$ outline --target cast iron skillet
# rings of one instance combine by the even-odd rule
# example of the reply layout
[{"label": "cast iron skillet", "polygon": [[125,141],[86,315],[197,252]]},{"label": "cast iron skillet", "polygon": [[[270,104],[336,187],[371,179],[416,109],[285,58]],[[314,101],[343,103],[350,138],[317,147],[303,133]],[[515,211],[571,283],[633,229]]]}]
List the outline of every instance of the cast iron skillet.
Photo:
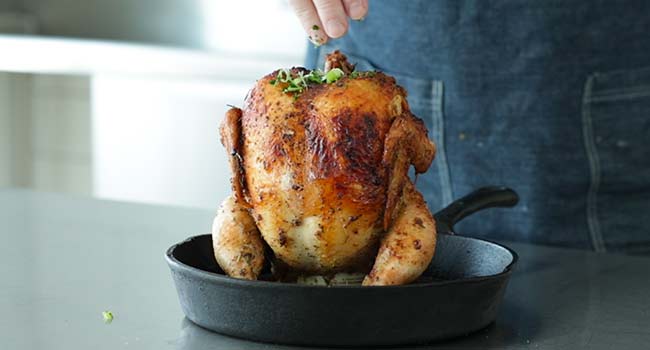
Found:
[{"label": "cast iron skillet", "polygon": [[456,201],[435,215],[439,234],[435,256],[429,268],[423,275],[423,280],[409,285],[381,287],[343,286],[309,286],[275,282],[238,280],[225,276],[214,260],[210,234],[195,236],[168,249],[166,256],[177,290],[182,309],[188,319],[205,328],[228,335],[264,342],[318,346],[360,346],[422,343],[469,334],[486,326],[494,321],[509,279],[517,259],[516,253],[505,246],[474,238],[454,235],[453,227],[455,223],[473,212],[487,207],[514,206],[519,198],[513,190],[486,186]]}]

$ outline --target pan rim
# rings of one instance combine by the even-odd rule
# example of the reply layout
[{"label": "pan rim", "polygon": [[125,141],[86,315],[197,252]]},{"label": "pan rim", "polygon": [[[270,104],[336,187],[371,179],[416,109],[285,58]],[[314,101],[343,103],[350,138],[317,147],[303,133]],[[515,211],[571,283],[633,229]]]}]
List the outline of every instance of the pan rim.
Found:
[{"label": "pan rim", "polygon": [[458,284],[466,284],[506,278],[511,275],[519,258],[517,253],[510,248],[504,245],[493,241],[472,237],[457,234],[453,234],[453,236],[490,243],[505,250],[511,254],[512,258],[511,262],[505,267],[503,271],[496,274],[450,280],[419,283],[415,284],[383,286],[342,285],[332,286],[308,285],[301,284],[239,279],[197,268],[184,263],[177,259],[173,254],[178,247],[204,236],[210,236],[210,234],[202,234],[192,236],[169,247],[166,252],[165,259],[172,270],[183,270],[199,278],[207,279],[220,284],[239,287],[260,288],[287,289],[322,290],[398,290],[416,288],[428,288]]}]

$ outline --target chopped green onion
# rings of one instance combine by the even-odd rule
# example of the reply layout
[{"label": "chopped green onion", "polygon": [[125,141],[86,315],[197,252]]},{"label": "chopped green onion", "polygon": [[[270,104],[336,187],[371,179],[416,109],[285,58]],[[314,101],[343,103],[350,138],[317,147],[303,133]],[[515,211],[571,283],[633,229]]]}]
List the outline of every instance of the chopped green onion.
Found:
[{"label": "chopped green onion", "polygon": [[320,84],[323,80],[323,72],[319,70],[313,70],[305,77],[311,82]]},{"label": "chopped green onion", "polygon": [[[302,70],[293,76],[291,70],[285,69],[278,70],[275,77],[268,82],[272,85],[276,85],[280,83],[288,84],[281,90],[285,93],[293,93],[296,100],[301,93],[308,89],[311,84],[321,84],[325,83],[330,84],[335,82],[345,76],[345,72],[339,68],[334,68],[326,72],[317,69],[310,71],[306,75]],[[364,76],[374,76],[374,72],[360,72],[354,71],[348,75],[352,78]]]},{"label": "chopped green onion", "polygon": [[103,311],[102,314],[103,318],[105,323],[111,323],[113,319],[113,315],[111,311]]},{"label": "chopped green onion", "polygon": [[284,89],[283,92],[302,92],[303,88],[304,87],[294,85],[290,85]]},{"label": "chopped green onion", "polygon": [[364,72],[354,71],[350,73],[349,77],[353,79],[354,79],[362,77],[373,77],[376,75],[376,71],[366,71]]},{"label": "chopped green onion", "polygon": [[286,69],[280,69],[277,74],[276,80],[280,81],[281,82],[287,82],[290,78],[291,80],[291,75],[289,71]]},{"label": "chopped green onion", "polygon": [[312,27],[312,30],[318,30],[321,28],[317,25],[315,23]]},{"label": "chopped green onion", "polygon": [[325,80],[328,84],[336,81],[346,74],[341,69],[337,68],[333,68],[325,74]]}]

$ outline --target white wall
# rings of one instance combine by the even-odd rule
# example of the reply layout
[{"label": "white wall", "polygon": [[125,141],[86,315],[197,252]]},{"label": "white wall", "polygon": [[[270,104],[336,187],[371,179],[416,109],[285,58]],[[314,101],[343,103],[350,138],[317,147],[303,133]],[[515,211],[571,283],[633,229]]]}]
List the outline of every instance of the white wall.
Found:
[{"label": "white wall", "polygon": [[9,87],[10,74],[0,72],[0,187],[10,186],[12,183],[12,150],[11,123]]},{"label": "white wall", "polygon": [[[0,69],[15,73],[0,73],[0,185],[21,186],[50,191],[87,194],[111,199],[213,208],[230,192],[228,163],[218,137],[218,125],[229,103],[239,105],[255,80],[277,68],[303,64],[307,38],[284,0],[263,1],[251,0],[236,1],[196,0],[201,19],[195,23],[201,28],[202,42],[214,52],[100,41],[73,40],[32,36],[0,35]],[[120,22],[106,19],[103,27],[120,30]],[[4,16],[4,23],[14,23],[16,18]],[[53,0],[48,4],[59,4],[61,0]],[[43,25],[43,16],[35,16]],[[25,17],[25,23],[30,24],[31,17]],[[128,13],[127,18],[141,18]]]},{"label": "white wall", "polygon": [[91,171],[90,112],[89,81],[87,77],[6,73],[0,73],[0,186],[10,186],[27,187],[47,191],[58,191],[81,194],[91,194]]},{"label": "white wall", "polygon": [[32,77],[30,109],[31,124],[32,172],[32,188],[49,191],[60,191],[79,194],[92,194],[91,128],[90,81],[88,77],[77,76],[38,75]]},{"label": "white wall", "polygon": [[[9,145],[0,154],[0,165],[10,164],[11,171],[1,171],[4,185],[28,187],[41,190],[92,195],[108,199],[213,208],[230,192],[228,162],[219,140],[218,125],[229,104],[240,105],[257,78],[277,68],[300,64],[302,57],[286,58],[272,58],[207,54],[107,44],[75,43],[70,47],[65,43],[28,40],[24,54],[41,50],[40,44],[59,45],[63,48],[73,48],[66,54],[77,57],[117,57],[104,60],[86,75],[3,73],[6,78],[0,84],[0,100],[10,101],[0,109],[3,124],[12,124],[0,133],[10,135],[0,145]],[[69,62],[59,50],[57,73]],[[13,62],[22,62],[16,54]],[[102,48],[111,55],[102,55]],[[126,67],[127,73],[118,72]]]},{"label": "white wall", "polygon": [[[208,208],[214,209],[230,191],[228,160],[219,139],[218,126],[229,104],[240,105],[248,91],[258,78],[278,68],[303,64],[306,46],[306,38],[297,20],[284,1],[224,1],[201,0],[207,45],[220,51],[200,56],[167,52],[158,52],[143,61],[142,51],[127,60],[132,64],[121,75],[112,69],[94,75],[92,81],[93,151],[93,169],[94,195],[102,198]],[[150,66],[157,67],[158,73],[142,74],[151,70]]]},{"label": "white wall", "polygon": [[93,78],[92,91],[94,150],[94,194],[99,197],[121,200],[213,208],[230,192],[228,161],[219,140],[218,125],[229,104],[240,105],[251,83],[205,80],[169,80],[129,76],[101,75]]}]

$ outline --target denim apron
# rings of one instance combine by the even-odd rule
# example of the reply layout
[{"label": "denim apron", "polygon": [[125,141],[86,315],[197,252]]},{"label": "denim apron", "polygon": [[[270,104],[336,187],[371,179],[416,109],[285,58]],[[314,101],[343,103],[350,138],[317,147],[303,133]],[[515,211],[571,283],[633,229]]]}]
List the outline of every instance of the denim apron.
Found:
[{"label": "denim apron", "polygon": [[502,0],[490,1],[436,0],[387,1],[373,0],[365,21],[352,22],[348,35],[318,48],[309,45],[307,67],[322,67],[327,53],[340,48],[360,70],[380,70],[392,75],[408,90],[408,102],[415,114],[424,120],[439,150],[430,171],[419,177],[417,184],[433,212],[479,187],[489,185],[503,185],[516,189],[522,200],[514,209],[490,209],[471,216],[456,227],[462,234],[490,239],[509,240],[631,254],[650,254],[650,1],[551,0],[539,1]]}]

